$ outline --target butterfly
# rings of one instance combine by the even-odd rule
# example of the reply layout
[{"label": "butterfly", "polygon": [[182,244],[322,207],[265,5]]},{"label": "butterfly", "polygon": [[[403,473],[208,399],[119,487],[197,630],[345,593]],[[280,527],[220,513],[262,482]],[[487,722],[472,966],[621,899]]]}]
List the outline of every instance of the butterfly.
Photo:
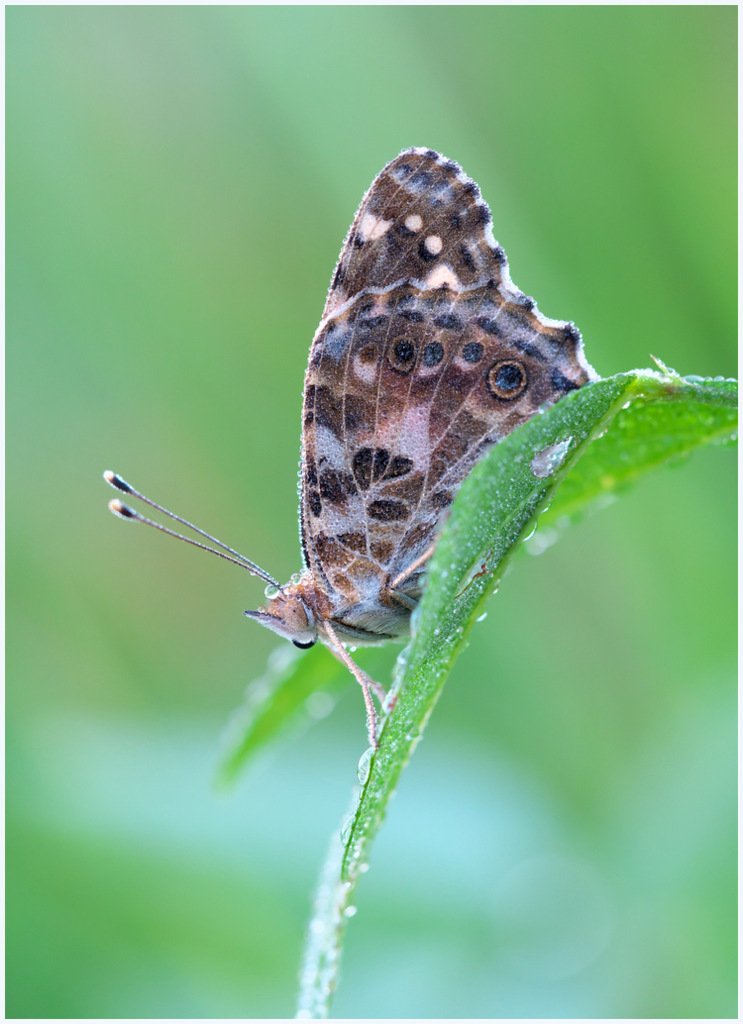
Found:
[{"label": "butterfly", "polygon": [[[265,606],[245,614],[303,649],[322,641],[358,680],[365,699],[369,744],[377,747],[377,719],[372,693],[384,701],[386,691],[357,666],[346,648],[403,639],[409,635],[411,614],[420,601],[426,564],[434,550],[437,532],[460,483],[485,452],[543,407],[598,376],[584,358],[581,335],[572,323],[547,319],[510,280],[505,252],[493,238],[491,213],[477,186],[455,163],[431,149],[411,147],[385,166],[364,196],[343,245],[309,356],[303,401],[300,511],[303,571],[283,586],[258,566],[202,531],[197,531],[223,549],[218,554],[240,564],[268,583]],[[129,486],[120,476],[106,471],[106,481],[188,525]],[[116,500],[109,505],[116,514],[168,530]]]}]

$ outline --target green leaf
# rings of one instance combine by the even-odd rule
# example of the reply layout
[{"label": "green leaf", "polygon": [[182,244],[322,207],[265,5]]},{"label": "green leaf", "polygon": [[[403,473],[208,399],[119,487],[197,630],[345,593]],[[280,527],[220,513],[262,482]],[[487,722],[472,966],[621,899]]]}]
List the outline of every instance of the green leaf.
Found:
[{"label": "green leaf", "polygon": [[703,444],[734,441],[737,429],[735,381],[684,379],[662,367],[664,372],[634,371],[596,382],[570,394],[503,440],[478,463],[460,488],[430,564],[424,597],[413,617],[413,639],[400,656],[377,751],[367,750],[359,765],[360,786],[338,841],[334,838],[319,889],[304,960],[298,1006],[301,1017],[327,1017],[337,975],[345,926],[353,911],[354,891],[369,859],[371,845],[401,772],[416,746],[452,666],[486,600],[497,587],[506,566],[521,542],[533,532],[538,515],[555,499],[551,519],[569,515],[618,490],[650,470]]},{"label": "green leaf", "polygon": [[585,510],[589,506],[623,490],[652,469],[681,460],[701,445],[711,443],[728,444],[735,441],[737,430],[737,381],[721,379],[678,378],[674,375],[670,380],[682,383],[677,391],[666,391],[656,397],[649,395],[642,401],[634,401],[616,415],[608,432],[592,442],[581,459],[571,470],[555,494],[555,500],[539,522],[544,525]]},{"label": "green leaf", "polygon": [[244,702],[232,715],[223,735],[217,771],[217,784],[231,784],[250,758],[287,727],[303,716],[306,723],[325,715],[335,703],[335,695],[348,684],[348,672],[332,655],[329,650],[319,644],[310,651],[301,651],[285,642],[271,653],[265,674],[247,687]]}]

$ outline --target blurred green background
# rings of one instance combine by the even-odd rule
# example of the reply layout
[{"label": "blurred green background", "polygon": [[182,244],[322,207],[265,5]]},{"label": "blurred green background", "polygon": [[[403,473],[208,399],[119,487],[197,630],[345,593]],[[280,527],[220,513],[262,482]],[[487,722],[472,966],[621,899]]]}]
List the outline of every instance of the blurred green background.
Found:
[{"label": "blurred green background", "polygon": [[[107,514],[106,467],[244,551],[283,580],[298,569],[296,474],[303,369],[338,250],[362,194],[384,163],[410,144],[440,148],[480,183],[516,282],[549,315],[577,322],[590,360],[603,375],[650,364],[651,352],[682,373],[734,375],[736,314],[736,9],[732,7],[32,7],[7,8],[8,1016],[21,1017],[246,1017],[291,1015],[308,900],[332,829],[339,825],[366,741],[361,699],[352,681],[332,714],[277,747],[226,797],[211,788],[219,733],[247,683],[261,671],[277,639],[240,615],[262,598],[260,581]],[[539,558],[521,554],[452,676],[378,840],[349,933],[337,1017],[727,1017],[735,1012],[735,487],[733,454],[715,447],[653,478],[572,529]]]}]

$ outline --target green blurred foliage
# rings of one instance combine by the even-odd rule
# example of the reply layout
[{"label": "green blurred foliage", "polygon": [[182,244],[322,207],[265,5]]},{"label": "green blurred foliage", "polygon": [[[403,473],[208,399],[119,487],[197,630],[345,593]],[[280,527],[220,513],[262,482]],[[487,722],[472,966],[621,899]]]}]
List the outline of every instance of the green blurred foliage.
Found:
[{"label": "green blurred foliage", "polygon": [[[261,673],[276,639],[239,615],[261,601],[259,581],[107,515],[101,471],[110,467],[285,578],[299,568],[295,478],[303,368],[339,246],[363,191],[384,163],[407,145],[434,146],[458,161],[481,185],[516,281],[549,315],[576,321],[592,363],[604,375],[647,364],[651,352],[682,373],[735,373],[736,14],[733,7],[37,7],[7,9],[8,1016],[20,1017],[289,1016],[309,894],[330,830],[339,822],[365,741],[362,702],[350,684],[334,713],[272,753],[229,799],[209,789],[219,731],[248,681]],[[714,448],[654,477],[570,531],[539,558],[520,557],[456,668],[397,797],[360,892],[335,1013],[350,1017],[716,1017],[735,1016],[735,485],[730,452]]]}]

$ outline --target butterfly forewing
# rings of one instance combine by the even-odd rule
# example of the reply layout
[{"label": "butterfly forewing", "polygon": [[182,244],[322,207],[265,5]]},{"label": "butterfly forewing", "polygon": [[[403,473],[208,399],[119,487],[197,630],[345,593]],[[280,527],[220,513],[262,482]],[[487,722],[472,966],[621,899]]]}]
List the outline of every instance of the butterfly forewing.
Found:
[{"label": "butterfly forewing", "polygon": [[323,316],[327,317],[352,297],[367,289],[387,288],[396,282],[416,281],[424,288],[438,286],[448,280],[460,287],[467,287],[490,278],[499,280],[505,257],[492,238],[490,210],[481,197],[479,187],[464,174],[459,166],[431,150],[412,149],[402,153],[381,171],[364,197],[345,241],[333,278]]}]

